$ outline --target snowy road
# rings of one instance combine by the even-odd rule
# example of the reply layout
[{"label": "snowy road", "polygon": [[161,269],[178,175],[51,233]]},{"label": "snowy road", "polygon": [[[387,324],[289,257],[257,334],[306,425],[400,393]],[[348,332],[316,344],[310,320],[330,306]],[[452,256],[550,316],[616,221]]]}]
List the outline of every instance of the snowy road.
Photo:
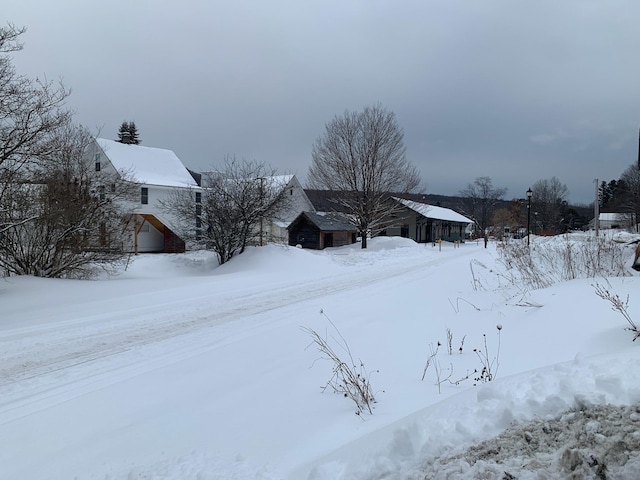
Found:
[{"label": "snowy road", "polygon": [[[379,283],[409,282],[427,268],[445,262],[447,257],[427,257],[415,259],[408,263],[393,260],[384,268],[369,269],[366,264],[348,265],[353,257],[337,256],[330,271],[321,270],[319,275],[307,272],[284,283],[265,276],[264,282],[247,283],[231,274],[179,278],[175,285],[169,287],[172,281],[149,281],[147,288],[127,294],[126,284],[117,292],[123,296],[116,298],[104,298],[105,281],[83,282],[82,291],[70,294],[65,281],[54,285],[52,295],[69,295],[67,300],[28,310],[28,327],[5,328],[21,324],[21,309],[17,308],[4,317],[0,329],[0,425],[48,406],[145,372],[223,345],[247,333],[247,325],[255,315],[338,293],[342,294]],[[471,248],[456,255],[457,260],[472,253]],[[227,325],[240,320],[245,320],[240,329]],[[8,287],[19,288],[22,279],[16,279]],[[248,330],[268,327],[263,323],[258,325],[254,323]]]},{"label": "snowy road", "polygon": [[[435,458],[460,445],[476,443],[507,428],[512,421],[555,416],[573,407],[577,398],[598,403],[638,402],[636,368],[640,355],[610,306],[593,294],[592,279],[577,280],[530,293],[515,284],[496,259],[498,250],[469,242],[460,248],[420,246],[402,239],[377,239],[367,251],[344,248],[315,253],[273,246],[251,249],[228,264],[215,269],[205,254],[142,256],[121,276],[93,281],[69,281],[11,277],[0,282],[0,480],[210,480],[223,478],[276,480],[405,478],[409,470],[419,479],[425,455]],[[363,362],[377,399],[374,415],[357,418],[350,399],[322,391],[331,373],[331,363],[321,360],[301,326],[320,332],[331,342],[344,338],[354,362]],[[498,380],[486,386],[447,384],[436,388],[433,370],[421,381],[428,352],[449,330],[456,345],[464,343],[464,353],[450,355],[441,350],[441,366],[462,375],[478,367],[477,348],[484,348],[491,359],[496,351],[496,323],[503,325]],[[638,289],[635,277],[612,280],[612,288],[623,297]]]}]

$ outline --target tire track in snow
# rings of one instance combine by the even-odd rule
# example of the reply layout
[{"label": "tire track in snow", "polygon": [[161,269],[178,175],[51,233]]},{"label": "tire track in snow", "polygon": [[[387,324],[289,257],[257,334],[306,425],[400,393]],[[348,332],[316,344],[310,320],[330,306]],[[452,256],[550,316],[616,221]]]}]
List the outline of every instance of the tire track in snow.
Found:
[{"label": "tire track in snow", "polygon": [[[275,309],[287,307],[311,299],[366,287],[372,284],[404,276],[403,284],[424,276],[424,268],[432,268],[453,259],[459,259],[473,254],[473,249],[459,250],[455,257],[445,256],[402,259],[384,269],[378,268],[371,270],[361,265],[343,268],[338,276],[325,276],[261,291],[252,289],[224,298],[219,295],[197,295],[173,301],[98,314],[36,327],[19,328],[0,333],[0,343],[3,347],[0,356],[0,424],[68,399],[207,351],[229,343],[233,339],[218,328],[219,337],[207,336],[207,345],[199,345],[198,338],[222,325]],[[13,344],[13,349],[5,347]]]}]

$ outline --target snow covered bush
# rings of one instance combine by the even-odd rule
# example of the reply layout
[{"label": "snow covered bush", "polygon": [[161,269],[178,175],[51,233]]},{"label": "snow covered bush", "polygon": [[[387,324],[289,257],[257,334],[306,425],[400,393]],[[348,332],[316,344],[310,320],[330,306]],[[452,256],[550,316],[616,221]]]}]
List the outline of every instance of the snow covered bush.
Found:
[{"label": "snow covered bush", "polygon": [[[341,394],[346,398],[351,399],[356,405],[356,415],[360,415],[364,412],[373,413],[372,409],[375,399],[369,378],[370,376],[361,360],[355,361],[348,344],[336,326],[322,310],[320,312],[330,324],[334,332],[332,335],[321,335],[309,327],[300,327],[311,337],[312,342],[309,346],[314,345],[321,354],[320,358],[328,360],[333,364],[331,377],[322,390],[323,391],[330,387],[335,392]],[[336,351],[343,350],[343,356]]]}]

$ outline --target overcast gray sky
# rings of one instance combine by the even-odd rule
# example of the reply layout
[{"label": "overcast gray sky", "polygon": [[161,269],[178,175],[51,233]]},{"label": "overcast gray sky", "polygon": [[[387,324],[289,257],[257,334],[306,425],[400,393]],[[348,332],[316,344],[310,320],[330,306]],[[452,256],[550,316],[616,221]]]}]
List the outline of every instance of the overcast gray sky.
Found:
[{"label": "overcast gray sky", "polygon": [[62,80],[73,91],[67,105],[77,112],[76,121],[113,140],[122,121],[135,120],[143,145],[172,149],[190,169],[203,170],[221,162],[225,154],[269,163],[283,173],[296,173],[304,183],[310,162],[311,146],[333,116],[379,103],[395,113],[404,131],[408,157],[422,173],[427,193],[454,195],[479,176],[491,177],[495,186],[508,188],[506,199],[521,197],[533,182],[555,176],[569,187],[569,201],[588,204],[594,200],[594,179],[612,180],[637,159],[640,121],[640,3],[636,0],[467,0],[293,0],[217,1],[111,0],[105,3],[82,0],[21,0],[2,5],[3,20],[29,29],[22,39],[26,47],[12,56],[19,73]]}]

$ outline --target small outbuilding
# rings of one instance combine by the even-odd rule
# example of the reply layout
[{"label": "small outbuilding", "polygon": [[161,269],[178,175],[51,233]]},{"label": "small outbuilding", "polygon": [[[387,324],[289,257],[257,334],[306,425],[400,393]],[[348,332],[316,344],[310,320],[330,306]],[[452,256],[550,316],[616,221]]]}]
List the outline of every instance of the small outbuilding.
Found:
[{"label": "small outbuilding", "polygon": [[332,213],[322,213],[305,211],[299,214],[290,224],[287,228],[288,230],[289,245],[294,246],[299,245],[303,248],[316,249],[323,249],[327,247],[336,247],[355,243],[357,238],[357,228],[343,215]]}]

